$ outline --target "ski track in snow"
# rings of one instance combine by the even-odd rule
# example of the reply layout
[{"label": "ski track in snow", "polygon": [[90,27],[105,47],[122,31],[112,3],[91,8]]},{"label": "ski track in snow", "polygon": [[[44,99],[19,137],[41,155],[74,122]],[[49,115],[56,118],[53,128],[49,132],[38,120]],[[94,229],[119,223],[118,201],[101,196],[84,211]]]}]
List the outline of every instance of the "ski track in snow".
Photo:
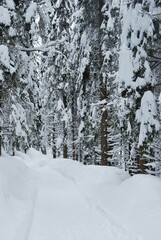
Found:
[{"label": "ski track in snow", "polygon": [[[36,165],[31,166],[32,171],[34,171],[37,177],[36,179],[37,191],[33,204],[25,220],[24,226],[27,225],[25,232],[24,240],[108,240],[141,240],[141,238],[135,236],[120,226],[112,219],[108,216],[106,212],[85,193],[82,188],[76,180],[61,169],[57,168],[48,169],[43,158],[36,167]],[[20,239],[16,237],[15,240]]]}]

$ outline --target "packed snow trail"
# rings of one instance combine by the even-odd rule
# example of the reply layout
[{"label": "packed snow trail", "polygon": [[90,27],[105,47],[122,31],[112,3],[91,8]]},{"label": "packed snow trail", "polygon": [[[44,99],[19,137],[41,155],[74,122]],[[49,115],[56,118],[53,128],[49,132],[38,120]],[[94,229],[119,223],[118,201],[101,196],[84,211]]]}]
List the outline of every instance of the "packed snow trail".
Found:
[{"label": "packed snow trail", "polygon": [[47,161],[41,159],[38,164],[30,166],[34,170],[37,177],[37,195],[33,211],[32,218],[28,223],[26,222],[29,226],[24,240],[108,240],[141,240],[135,237],[109,219],[100,208],[94,205],[79,188],[74,179],[65,172],[58,160],[54,160],[56,165],[48,167]]}]

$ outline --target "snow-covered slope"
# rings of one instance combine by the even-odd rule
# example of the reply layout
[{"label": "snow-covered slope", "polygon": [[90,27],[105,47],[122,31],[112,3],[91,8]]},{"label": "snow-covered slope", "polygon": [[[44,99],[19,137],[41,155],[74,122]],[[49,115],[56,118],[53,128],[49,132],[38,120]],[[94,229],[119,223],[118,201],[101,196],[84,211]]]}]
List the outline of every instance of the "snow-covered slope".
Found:
[{"label": "snow-covered slope", "polygon": [[141,240],[161,240],[161,180],[155,177],[142,175],[138,175],[131,177],[122,170],[112,167],[90,166],[85,166],[75,161],[64,159],[54,159],[49,155],[45,156],[31,148],[26,155],[18,151],[15,158],[7,156],[0,158],[0,239],[7,240],[51,240],[55,239],[60,240]]}]

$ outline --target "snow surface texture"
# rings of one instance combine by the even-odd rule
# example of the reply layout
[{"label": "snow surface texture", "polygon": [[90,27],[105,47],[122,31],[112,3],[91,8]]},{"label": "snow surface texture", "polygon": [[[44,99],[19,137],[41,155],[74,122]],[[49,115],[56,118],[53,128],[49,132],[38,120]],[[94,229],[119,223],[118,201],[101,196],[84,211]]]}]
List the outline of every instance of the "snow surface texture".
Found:
[{"label": "snow surface texture", "polygon": [[31,148],[26,155],[18,151],[15,157],[3,156],[0,161],[0,239],[7,240],[51,240],[55,239],[60,240],[117,240],[161,240],[161,180],[155,177],[150,176],[138,175],[131,177],[126,173],[119,169],[112,167],[90,166],[85,166],[75,161],[64,159],[54,159],[49,155],[45,156]]}]

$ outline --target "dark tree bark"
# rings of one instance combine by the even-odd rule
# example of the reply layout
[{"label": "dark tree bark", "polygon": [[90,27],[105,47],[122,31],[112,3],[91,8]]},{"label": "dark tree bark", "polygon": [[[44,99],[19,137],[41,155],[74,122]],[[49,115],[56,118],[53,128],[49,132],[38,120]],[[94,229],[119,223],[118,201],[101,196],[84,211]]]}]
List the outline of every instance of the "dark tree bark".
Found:
[{"label": "dark tree bark", "polygon": [[107,135],[107,110],[106,110],[102,113],[101,124],[101,165],[109,165],[108,162],[108,150]]},{"label": "dark tree bark", "polygon": [[52,152],[53,158],[56,158],[56,147],[55,134],[55,128],[53,125],[53,129],[51,130],[53,130],[52,137]]},{"label": "dark tree bark", "polygon": [[73,96],[72,103],[71,101],[72,109],[71,107],[72,111],[72,127],[71,125],[72,131],[72,156],[74,160],[78,160],[78,149],[76,141],[77,137],[78,128],[77,127],[77,103],[76,94],[75,83],[76,82],[72,81],[72,85],[71,87],[72,91],[71,92],[71,96]]},{"label": "dark tree bark", "polygon": [[2,90],[3,90],[2,86],[2,82],[0,80],[0,157],[2,154],[2,118],[1,120],[2,116]]},{"label": "dark tree bark", "polygon": [[[101,25],[103,21],[102,8],[104,4],[104,2],[103,0],[99,0],[99,31],[98,35],[99,33],[98,39],[99,37],[99,62],[100,60],[99,67],[99,72],[100,92],[100,99],[102,100],[106,100],[107,98],[107,94],[106,83],[104,83],[102,73],[103,58],[102,53],[101,46],[102,48],[102,36]],[[110,165],[108,161],[108,142],[107,137],[108,119],[108,113],[106,109],[104,110],[103,110],[101,118],[101,165]]]},{"label": "dark tree bark", "polygon": [[[65,121],[63,121],[63,136],[64,134],[63,139],[63,158],[67,158],[68,153],[67,144],[67,129]],[[62,89],[62,97],[65,110],[66,108],[67,110],[67,99],[64,91]]]}]

